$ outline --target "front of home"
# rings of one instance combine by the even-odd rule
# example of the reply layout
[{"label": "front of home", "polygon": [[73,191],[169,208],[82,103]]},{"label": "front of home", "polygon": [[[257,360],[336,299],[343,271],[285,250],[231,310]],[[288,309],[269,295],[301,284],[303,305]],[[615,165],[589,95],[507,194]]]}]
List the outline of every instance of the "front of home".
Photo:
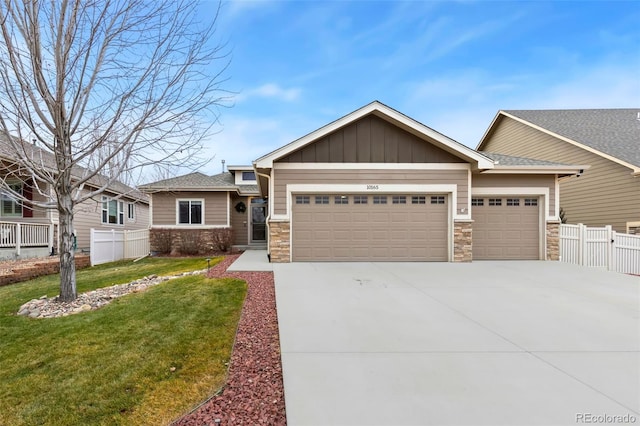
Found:
[{"label": "front of home", "polygon": [[[374,102],[254,161],[252,170],[256,178],[255,192],[246,195],[246,200],[238,198],[242,193],[236,188],[213,188],[210,182],[202,187],[204,192],[218,195],[209,201],[199,192],[188,193],[173,182],[150,184],[142,188],[152,194],[153,228],[161,226],[172,228],[230,227],[235,235],[234,244],[256,244],[251,214],[238,217],[237,206],[240,201],[253,211],[255,199],[260,209],[260,219],[266,226],[267,248],[271,262],[321,261],[433,261],[462,262],[487,259],[558,259],[559,179],[578,174],[583,167],[479,152],[464,146],[379,102]],[[186,209],[194,209],[202,208],[203,217],[218,209],[220,217],[198,223],[187,223]],[[167,201],[162,210],[167,214],[161,225],[155,212],[161,199]]]}]

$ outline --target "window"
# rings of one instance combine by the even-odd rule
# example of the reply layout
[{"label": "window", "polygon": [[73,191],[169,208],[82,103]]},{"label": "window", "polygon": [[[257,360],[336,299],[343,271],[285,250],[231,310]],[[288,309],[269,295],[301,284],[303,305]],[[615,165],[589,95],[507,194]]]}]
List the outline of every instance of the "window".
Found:
[{"label": "window", "polygon": [[431,204],[445,204],[445,197],[443,196],[431,196],[430,199]]},{"label": "window", "polygon": [[393,196],[392,199],[392,203],[395,204],[406,204],[406,196]]},{"label": "window", "polygon": [[412,196],[412,204],[426,204],[426,197],[424,196]]},{"label": "window", "polygon": [[203,200],[178,200],[178,224],[203,224]]},{"label": "window", "polygon": [[354,204],[367,204],[368,202],[368,197],[366,196],[354,196]]},{"label": "window", "polygon": [[341,196],[335,196],[334,201],[335,204],[347,204],[349,203],[349,199],[348,196],[344,195],[339,195]]},{"label": "window", "polygon": [[316,196],[315,199],[315,204],[329,204],[329,196]]},{"label": "window", "polygon": [[255,172],[251,171],[243,171],[242,174],[242,180],[245,181],[255,181],[256,179]]},{"label": "window", "polygon": [[472,198],[471,203],[472,206],[484,206],[484,199],[480,198]]},{"label": "window", "polygon": [[127,216],[130,221],[136,220],[135,219],[135,204],[131,203],[129,203],[127,204],[128,210]]},{"label": "window", "polygon": [[308,196],[296,196],[296,204],[310,204],[310,197]]},{"label": "window", "polygon": [[520,204],[520,199],[518,198],[507,198],[506,205],[509,206],[519,206]]},{"label": "window", "polygon": [[[10,192],[1,191],[0,195],[1,205],[1,216],[22,216],[22,206],[19,202]],[[15,183],[9,183],[9,188],[13,191],[19,194],[22,194],[22,183],[17,182]]]},{"label": "window", "polygon": [[387,204],[387,196],[373,196],[373,204]]},{"label": "window", "polygon": [[524,201],[524,205],[527,206],[537,206],[538,204],[538,199],[532,198],[533,199],[526,198]]},{"label": "window", "polygon": [[502,204],[502,200],[500,199],[496,199],[490,198],[489,201],[489,206],[501,206]]},{"label": "window", "polygon": [[102,223],[107,224],[124,225],[124,202],[122,201],[116,200],[106,196],[102,196]]}]

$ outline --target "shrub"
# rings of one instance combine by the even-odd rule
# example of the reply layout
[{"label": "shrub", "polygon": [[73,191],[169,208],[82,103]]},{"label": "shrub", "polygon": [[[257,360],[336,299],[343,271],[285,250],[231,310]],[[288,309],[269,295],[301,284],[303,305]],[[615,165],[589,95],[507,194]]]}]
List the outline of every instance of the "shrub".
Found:
[{"label": "shrub", "polygon": [[201,240],[202,240],[200,231],[195,230],[191,231],[185,231],[180,232],[180,246],[178,250],[181,254],[188,255],[195,255],[200,254],[201,250]]},{"label": "shrub", "polygon": [[212,239],[216,249],[223,252],[227,252],[231,248],[233,236],[231,228],[222,228],[213,230]]},{"label": "shrub", "polygon": [[173,239],[173,235],[171,230],[165,229],[151,229],[151,251],[154,251],[160,254],[168,254],[172,251]]}]

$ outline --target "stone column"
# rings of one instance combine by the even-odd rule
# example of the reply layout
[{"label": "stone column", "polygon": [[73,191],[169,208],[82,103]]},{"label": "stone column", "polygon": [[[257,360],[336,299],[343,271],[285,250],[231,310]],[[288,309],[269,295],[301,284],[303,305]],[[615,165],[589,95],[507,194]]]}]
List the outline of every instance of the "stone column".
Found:
[{"label": "stone column", "polygon": [[472,225],[473,221],[470,220],[466,221],[454,221],[454,255],[453,262],[472,262]]},{"label": "stone column", "polygon": [[559,233],[560,223],[556,221],[551,222],[546,222],[546,260],[557,261],[559,260]]},{"label": "stone column", "polygon": [[270,260],[274,263],[290,263],[290,222],[286,221],[269,221],[269,236],[270,234],[269,242]]}]

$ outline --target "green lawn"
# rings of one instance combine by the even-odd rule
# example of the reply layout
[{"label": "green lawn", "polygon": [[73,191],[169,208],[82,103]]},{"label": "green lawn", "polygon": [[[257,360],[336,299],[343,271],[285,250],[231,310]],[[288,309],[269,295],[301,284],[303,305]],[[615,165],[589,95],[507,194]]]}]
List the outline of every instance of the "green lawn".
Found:
[{"label": "green lawn", "polygon": [[[22,425],[167,424],[221,387],[224,383],[236,328],[246,291],[246,283],[232,279],[208,279],[201,275],[191,276],[175,279],[151,288],[145,292],[125,296],[98,310],[54,319],[32,319],[15,315],[19,306],[28,300],[44,295],[53,296],[58,294],[58,275],[54,275],[0,288],[0,425]],[[150,258],[137,262],[119,262],[81,270],[77,273],[78,292],[126,282],[154,273],[161,275],[206,268],[205,259],[174,259]]]}]

